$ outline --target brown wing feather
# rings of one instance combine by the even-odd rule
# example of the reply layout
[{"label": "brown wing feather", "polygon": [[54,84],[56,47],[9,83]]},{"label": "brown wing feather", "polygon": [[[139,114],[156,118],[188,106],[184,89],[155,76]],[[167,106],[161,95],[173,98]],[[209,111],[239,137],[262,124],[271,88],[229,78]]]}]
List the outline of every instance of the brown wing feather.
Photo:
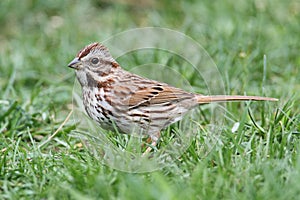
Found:
[{"label": "brown wing feather", "polygon": [[138,90],[133,94],[131,96],[129,100],[129,107],[133,107],[145,104],[152,105],[156,104],[160,104],[170,102],[176,102],[181,101],[185,99],[191,99],[196,96],[195,95],[191,93],[189,93],[181,89],[177,88],[167,85],[154,85],[154,86]]}]

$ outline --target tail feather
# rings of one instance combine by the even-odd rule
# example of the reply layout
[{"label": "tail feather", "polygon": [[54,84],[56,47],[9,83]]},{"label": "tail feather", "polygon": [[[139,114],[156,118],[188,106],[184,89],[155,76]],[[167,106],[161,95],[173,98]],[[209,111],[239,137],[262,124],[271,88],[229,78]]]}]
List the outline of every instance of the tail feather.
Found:
[{"label": "tail feather", "polygon": [[200,95],[196,97],[199,104],[202,104],[214,102],[219,102],[236,101],[278,101],[278,99],[274,98],[267,97],[253,96],[246,96],[232,95],[234,96],[229,95],[229,96],[224,95],[220,95],[206,96]]}]

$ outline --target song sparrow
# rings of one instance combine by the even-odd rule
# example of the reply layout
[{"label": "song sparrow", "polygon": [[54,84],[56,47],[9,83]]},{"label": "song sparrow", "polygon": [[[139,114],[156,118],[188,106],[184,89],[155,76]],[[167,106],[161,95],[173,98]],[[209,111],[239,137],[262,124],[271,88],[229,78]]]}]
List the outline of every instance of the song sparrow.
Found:
[{"label": "song sparrow", "polygon": [[[82,87],[83,103],[86,111],[88,115],[106,129],[111,129],[115,125],[122,133],[130,134],[134,131],[150,136],[152,140],[152,146],[155,146],[160,136],[160,131],[164,128],[173,123],[182,119],[183,115],[196,106],[200,104],[223,101],[240,101],[244,100],[267,101],[276,101],[277,99],[273,98],[254,96],[227,96],[223,95],[209,96],[191,93],[178,88],[173,87],[167,84],[145,78],[131,73],[122,69],[110,54],[107,48],[98,43],[93,43],[81,49],[74,60],[70,62],[68,66],[74,69],[78,80]],[[146,152],[151,151],[151,147],[148,147]]]}]

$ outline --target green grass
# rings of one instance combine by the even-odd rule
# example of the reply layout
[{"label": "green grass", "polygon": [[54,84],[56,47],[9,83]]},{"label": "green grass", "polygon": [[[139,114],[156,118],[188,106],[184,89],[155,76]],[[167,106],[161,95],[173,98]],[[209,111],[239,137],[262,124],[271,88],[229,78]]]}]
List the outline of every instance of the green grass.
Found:
[{"label": "green grass", "polygon": [[[297,0],[283,1],[188,1],[176,2],[167,0],[156,2],[149,0],[139,3],[135,0],[112,3],[108,1],[43,1],[33,0],[15,1],[1,0],[0,6],[0,199],[297,199],[300,195],[300,134],[300,82],[299,31],[300,5]],[[71,119],[65,124],[63,123],[72,108],[72,92],[75,78],[74,72],[66,67],[80,48],[93,41],[102,41],[117,33],[133,28],[154,26],[172,29],[186,34],[202,45],[216,64],[224,83],[225,94],[252,94],[276,97],[280,99],[278,103],[227,103],[222,132],[215,137],[216,143],[209,149],[202,148],[206,137],[214,133],[209,132],[209,121],[214,114],[210,112],[210,107],[204,107],[198,131],[187,151],[170,165],[158,171],[146,173],[129,173],[116,170],[102,164],[74,135],[74,131],[78,129],[78,124]],[[145,56],[146,51],[118,60],[128,67],[143,63],[143,58],[172,65],[186,77],[195,91],[206,91],[205,85],[196,77],[179,67],[188,65],[170,57],[166,54],[150,57]],[[240,125],[233,134],[231,129],[238,121]],[[110,137],[118,137],[111,133]]]}]

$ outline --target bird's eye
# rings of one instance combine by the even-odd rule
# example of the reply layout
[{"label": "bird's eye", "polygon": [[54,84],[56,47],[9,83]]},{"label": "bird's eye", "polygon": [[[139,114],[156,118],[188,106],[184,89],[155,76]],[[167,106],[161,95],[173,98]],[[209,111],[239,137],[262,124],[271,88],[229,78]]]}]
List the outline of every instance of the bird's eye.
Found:
[{"label": "bird's eye", "polygon": [[91,60],[92,64],[98,64],[99,63],[99,59],[97,58],[92,58]]}]

